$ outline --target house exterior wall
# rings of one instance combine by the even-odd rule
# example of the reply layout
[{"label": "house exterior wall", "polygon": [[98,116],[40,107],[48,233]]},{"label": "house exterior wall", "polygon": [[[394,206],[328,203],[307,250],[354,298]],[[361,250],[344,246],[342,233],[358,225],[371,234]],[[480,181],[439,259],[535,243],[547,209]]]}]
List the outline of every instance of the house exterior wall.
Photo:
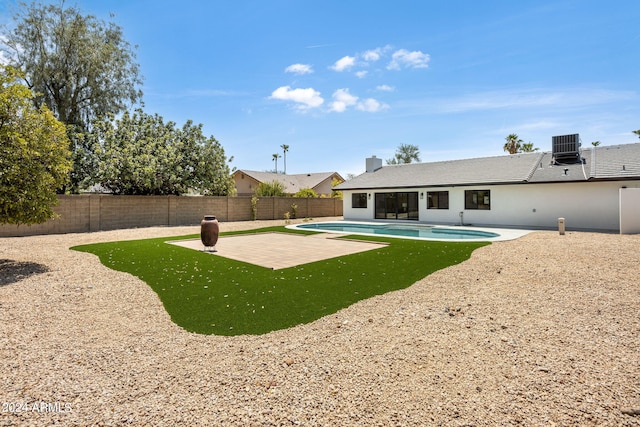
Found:
[{"label": "house exterior wall", "polygon": [[620,188],[620,234],[635,234],[640,233],[640,188],[627,188]]},{"label": "house exterior wall", "polygon": [[324,180],[313,188],[314,191],[319,195],[331,195],[333,191],[332,182],[333,177]]},{"label": "house exterior wall", "polygon": [[[401,189],[343,190],[344,220],[375,220],[375,193],[402,191],[417,191],[419,195],[419,222],[439,224],[461,224],[460,212],[464,223],[479,226],[514,227],[552,229],[557,227],[558,218],[564,217],[567,229],[585,230],[616,231],[620,230],[620,215],[619,190],[622,186],[639,188],[640,182],[634,181],[614,181],[610,182],[589,182],[546,184],[488,185],[451,187]],[[481,210],[465,209],[465,190],[490,190],[490,210]],[[449,209],[427,209],[427,191],[449,191]],[[367,193],[367,208],[352,208],[352,193]]]},{"label": "house exterior wall", "polygon": [[235,187],[237,191],[237,195],[240,196],[253,195],[259,183],[258,181],[247,175],[241,172],[239,172],[235,174],[234,173],[233,178],[235,182]]}]

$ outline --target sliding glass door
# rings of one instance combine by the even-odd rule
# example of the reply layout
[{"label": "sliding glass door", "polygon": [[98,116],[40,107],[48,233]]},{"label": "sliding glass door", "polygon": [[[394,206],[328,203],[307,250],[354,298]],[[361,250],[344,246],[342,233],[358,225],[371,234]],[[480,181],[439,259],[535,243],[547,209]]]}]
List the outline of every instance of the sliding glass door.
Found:
[{"label": "sliding glass door", "polygon": [[375,193],[375,218],[379,219],[419,220],[418,205],[418,192],[389,192],[387,193]]}]

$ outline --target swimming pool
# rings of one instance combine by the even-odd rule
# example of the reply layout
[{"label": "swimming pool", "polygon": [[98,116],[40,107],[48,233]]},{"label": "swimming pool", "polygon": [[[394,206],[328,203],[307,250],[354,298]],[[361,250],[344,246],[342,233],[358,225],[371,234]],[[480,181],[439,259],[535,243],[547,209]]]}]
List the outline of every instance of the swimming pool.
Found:
[{"label": "swimming pool", "polygon": [[496,232],[463,227],[457,228],[426,225],[402,224],[380,223],[365,223],[341,221],[339,222],[324,222],[300,224],[287,227],[292,228],[338,233],[358,234],[367,235],[381,235],[393,237],[435,240],[474,241],[492,241],[500,238],[501,234]]}]

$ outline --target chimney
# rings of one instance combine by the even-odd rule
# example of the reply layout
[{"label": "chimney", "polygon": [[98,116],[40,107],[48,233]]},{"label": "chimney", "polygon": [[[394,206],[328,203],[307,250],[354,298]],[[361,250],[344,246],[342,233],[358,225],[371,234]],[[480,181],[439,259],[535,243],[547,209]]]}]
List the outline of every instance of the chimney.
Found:
[{"label": "chimney", "polygon": [[379,169],[382,168],[382,159],[377,158],[374,154],[372,157],[366,159],[366,172],[369,173],[374,172]]}]

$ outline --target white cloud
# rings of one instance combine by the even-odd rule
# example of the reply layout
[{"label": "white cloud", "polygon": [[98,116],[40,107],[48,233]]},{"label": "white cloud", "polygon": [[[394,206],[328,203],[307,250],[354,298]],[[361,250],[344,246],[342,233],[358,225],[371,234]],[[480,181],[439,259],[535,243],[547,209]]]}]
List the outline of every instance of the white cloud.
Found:
[{"label": "white cloud", "polygon": [[376,50],[369,50],[362,53],[362,58],[366,61],[370,62],[374,62],[379,60],[381,56],[381,53],[379,49],[374,49]]},{"label": "white cloud", "polygon": [[335,71],[341,72],[347,70],[348,70],[355,65],[355,57],[349,56],[345,56],[337,61],[336,61],[334,65],[329,68],[333,69]]},{"label": "white cloud", "polygon": [[396,89],[394,87],[387,85],[380,85],[376,87],[376,90],[386,92],[392,92]]},{"label": "white cloud", "polygon": [[[379,61],[389,54],[393,49],[391,45],[385,45],[385,46],[363,51],[352,56],[348,55],[343,57],[328,68],[338,72],[349,71],[360,68],[355,74],[358,78],[362,78],[368,75],[368,71],[361,70],[364,68],[373,66],[375,62]],[[391,59],[386,68],[390,70],[399,70],[405,68],[427,68],[430,60],[430,55],[419,51],[409,51],[405,49],[398,49],[391,55]]]},{"label": "white cloud", "polygon": [[332,95],[334,100],[330,106],[330,111],[335,112],[344,112],[349,106],[353,106],[357,103],[358,97],[350,94],[348,89],[338,89]]},{"label": "white cloud", "polygon": [[427,68],[430,58],[429,54],[424,53],[420,51],[414,51],[410,52],[405,49],[400,49],[392,54],[392,61],[388,64],[387,69],[398,70],[402,68]]},{"label": "white cloud", "polygon": [[376,112],[384,110],[390,107],[386,104],[382,103],[372,98],[368,98],[360,102],[356,105],[356,109],[367,112]]},{"label": "white cloud", "polygon": [[306,110],[317,107],[323,104],[324,100],[320,95],[320,93],[312,88],[300,89],[302,88],[293,89],[289,86],[282,86],[273,91],[270,97],[272,99],[277,99],[287,101],[292,101],[296,103],[296,108],[300,110]]},{"label": "white cloud", "polygon": [[386,45],[386,46],[373,49],[365,51],[360,55],[363,60],[369,62],[375,62],[379,60],[386,52],[392,49],[391,45]]},{"label": "white cloud", "polygon": [[355,107],[357,110],[365,112],[379,112],[390,107],[386,104],[382,103],[372,98],[368,98],[360,101],[358,97],[350,93],[349,89],[343,88],[335,91],[332,96],[334,100],[330,105],[329,111],[334,112],[344,112],[350,107]]},{"label": "white cloud", "polygon": [[289,66],[285,69],[285,72],[292,73],[299,75],[301,75],[313,73],[313,70],[311,66],[307,64],[301,64],[297,63]]}]

